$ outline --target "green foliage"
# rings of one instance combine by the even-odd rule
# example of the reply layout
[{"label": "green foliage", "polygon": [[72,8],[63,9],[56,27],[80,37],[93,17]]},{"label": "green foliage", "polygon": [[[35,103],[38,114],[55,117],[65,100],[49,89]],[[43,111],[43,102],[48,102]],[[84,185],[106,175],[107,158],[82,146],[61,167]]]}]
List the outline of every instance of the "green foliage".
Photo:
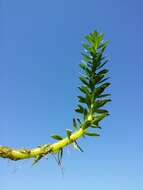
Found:
[{"label": "green foliage", "polygon": [[36,163],[40,162],[39,161],[43,156],[44,155],[39,155],[37,156],[36,156],[32,163],[33,167]]},{"label": "green foliage", "polygon": [[62,140],[64,138],[57,134],[54,135],[50,136],[54,139],[58,140]]},{"label": "green foliage", "polygon": [[72,145],[74,149],[79,151],[82,152],[83,152],[82,148],[80,147],[76,141],[75,140],[72,144]]},{"label": "green foliage", "polygon": [[76,119],[73,119],[73,128],[76,130],[74,131],[78,131],[78,125]]},{"label": "green foliage", "polygon": [[58,158],[57,162],[58,160],[58,165],[61,165],[62,163],[63,153],[63,149],[60,149],[58,153]]},{"label": "green foliage", "polygon": [[85,135],[90,136],[101,136],[99,134],[92,132],[85,132]]},{"label": "green foliage", "polygon": [[[78,96],[78,100],[79,104],[78,104],[76,109],[74,110],[78,113],[83,116],[83,122],[84,124],[79,126],[81,127],[85,130],[90,127],[95,128],[101,128],[101,126],[99,126],[99,122],[104,118],[109,115],[109,114],[107,110],[102,108],[104,105],[111,101],[111,99],[107,98],[111,95],[109,93],[105,93],[106,89],[110,86],[110,83],[106,81],[110,78],[106,76],[108,72],[108,69],[104,67],[108,61],[104,56],[104,52],[106,48],[107,44],[107,41],[103,41],[103,34],[101,34],[96,31],[90,33],[90,34],[85,36],[87,42],[84,42],[83,45],[84,51],[82,52],[83,58],[83,59],[79,66],[80,66],[82,73],[80,77],[79,78],[81,82],[81,86],[79,87],[78,87],[82,95]],[[91,133],[89,133],[85,135],[96,136],[96,132],[95,134]]]},{"label": "green foliage", "polygon": [[70,140],[70,135],[71,137],[72,131],[69,129],[66,130],[68,139]]},{"label": "green foliage", "polygon": [[[13,160],[18,160],[28,158],[34,158],[33,165],[37,163],[41,158],[46,157],[50,152],[54,156],[57,162],[60,167],[62,164],[63,150],[66,145],[72,144],[74,148],[82,152],[83,151],[77,142],[78,138],[87,136],[96,137],[100,135],[95,132],[90,132],[91,127],[92,130],[101,129],[100,123],[105,117],[109,115],[108,109],[102,107],[112,100],[108,97],[111,95],[105,91],[111,85],[108,81],[109,77],[107,75],[109,70],[105,66],[108,61],[104,55],[105,50],[107,45],[107,42],[103,40],[103,35],[95,31],[85,36],[87,41],[83,43],[83,49],[84,49],[82,53],[83,59],[79,66],[82,72],[79,78],[81,83],[79,88],[80,94],[78,97],[78,103],[75,111],[79,114],[80,118],[74,118],[72,125],[75,131],[73,132],[69,129],[66,130],[66,139],[57,134],[52,135],[51,137],[56,140],[61,141],[52,144],[48,144],[40,146],[34,149],[20,149],[16,150],[8,147],[0,146],[0,157],[7,158]],[[55,156],[57,153],[57,157]]]},{"label": "green foliage", "polygon": [[[109,77],[105,75],[109,74],[108,73],[108,69],[104,67],[108,61],[104,56],[104,52],[106,48],[107,44],[107,41],[103,41],[103,34],[101,34],[96,31],[89,33],[91,34],[84,36],[87,41],[82,44],[83,48],[83,52],[82,53],[83,59],[81,63],[79,65],[82,73],[81,74],[79,78],[81,82],[81,86],[79,87],[78,88],[81,94],[77,96],[78,100],[78,104],[75,110],[79,115],[80,113],[80,119],[73,119],[73,124],[72,124],[75,131],[77,131],[82,128],[84,132],[83,136],[87,136],[96,137],[100,135],[95,132],[91,132],[87,131],[90,127],[94,129],[101,129],[99,122],[109,115],[108,110],[107,110],[103,108],[107,103],[111,101],[111,99],[107,98],[111,95],[109,93],[105,93],[106,89],[111,85],[108,81]],[[72,142],[73,147],[78,150],[83,151],[76,141]],[[67,129],[66,132],[69,141],[72,134],[72,131],[69,129]],[[62,137],[58,135],[53,135],[52,137],[57,140],[62,140]],[[57,153],[61,155],[61,152]]]}]

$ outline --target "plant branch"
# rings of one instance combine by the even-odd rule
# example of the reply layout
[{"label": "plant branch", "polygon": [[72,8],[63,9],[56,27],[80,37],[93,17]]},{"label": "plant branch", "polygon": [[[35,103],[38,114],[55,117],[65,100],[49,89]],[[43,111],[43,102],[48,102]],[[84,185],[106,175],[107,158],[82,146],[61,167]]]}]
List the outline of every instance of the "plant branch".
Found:
[{"label": "plant branch", "polygon": [[104,52],[106,48],[107,42],[103,40],[103,35],[95,31],[88,34],[90,35],[85,36],[87,43],[83,43],[84,51],[82,54],[83,55],[83,59],[80,65],[79,65],[82,71],[82,73],[79,78],[81,82],[79,89],[82,95],[78,96],[78,104],[75,110],[79,115],[80,113],[80,118],[73,119],[73,127],[75,131],[73,132],[69,129],[66,130],[67,136],[64,138],[57,134],[56,134],[51,137],[59,141],[58,142],[51,144],[42,145],[32,149],[15,149],[8,147],[4,146],[0,146],[0,157],[9,159],[14,160],[19,160],[23,159],[34,158],[33,164],[37,163],[40,159],[50,154],[54,154],[58,153],[59,157],[59,161],[61,164],[61,160],[63,153],[63,148],[71,144],[72,144],[75,149],[82,150],[76,141],[81,137],[88,136],[93,136],[95,137],[100,135],[94,132],[88,131],[90,129],[94,129],[101,128],[98,123],[107,116],[109,115],[108,111],[102,108],[105,104],[111,101],[111,100],[107,98],[111,95],[110,94],[104,93],[106,89],[110,84],[109,82],[105,82],[110,78],[105,76],[108,72],[108,69],[105,69],[104,66],[107,62],[106,57],[103,56]]},{"label": "plant branch", "polygon": [[7,158],[15,161],[18,160],[32,158],[41,158],[48,154],[52,153],[56,153],[60,150],[64,148],[66,146],[72,143],[82,136],[83,136],[86,130],[83,130],[83,128],[80,128],[79,130],[73,133],[70,137],[70,139],[67,137],[55,143],[51,144],[46,144],[39,147],[38,147],[31,149],[13,149],[9,147],[1,146],[0,147],[0,157],[5,158]]}]

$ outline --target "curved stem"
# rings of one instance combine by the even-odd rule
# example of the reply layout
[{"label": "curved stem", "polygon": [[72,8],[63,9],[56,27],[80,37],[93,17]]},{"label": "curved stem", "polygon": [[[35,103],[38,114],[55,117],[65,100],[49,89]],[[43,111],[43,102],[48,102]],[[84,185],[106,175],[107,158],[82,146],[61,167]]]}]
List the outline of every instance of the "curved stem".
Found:
[{"label": "curved stem", "polygon": [[0,157],[9,159],[14,160],[18,160],[32,158],[41,158],[46,155],[50,153],[55,153],[59,151],[59,150],[72,143],[82,136],[83,136],[84,132],[86,131],[82,129],[84,128],[80,128],[79,130],[73,133],[70,137],[70,140],[68,137],[64,138],[64,139],[52,144],[48,144],[31,149],[13,149],[9,147],[1,146],[0,147]]},{"label": "curved stem", "polygon": [[[75,111],[83,115],[84,120],[79,129],[72,134],[71,131],[67,131],[67,136],[63,140],[59,135],[58,139],[62,139],[55,143],[51,144],[47,144],[31,149],[15,149],[8,147],[4,146],[0,146],[0,157],[9,159],[14,160],[18,160],[31,158],[35,158],[35,163],[48,154],[53,153],[62,152],[62,149],[66,146],[73,143],[78,139],[84,135],[93,136],[97,136],[97,133],[87,132],[87,130],[90,126],[95,128],[102,119],[108,115],[109,115],[107,110],[101,109],[105,104],[111,100],[106,98],[111,94],[103,94],[104,90],[111,84],[105,81],[109,78],[105,78],[105,75],[108,71],[108,69],[104,69],[104,65],[106,64],[107,60],[103,57],[103,53],[106,47],[107,42],[102,41],[103,35],[95,31],[86,36],[88,43],[84,43],[83,46],[86,51],[82,53],[83,57],[83,61],[80,66],[84,74],[80,76],[80,81],[81,79],[82,84],[78,89],[85,95],[81,96],[78,96],[79,102],[77,109]],[[73,121],[73,127],[77,128],[78,126]],[[86,107],[82,105],[82,104],[86,104]]]}]

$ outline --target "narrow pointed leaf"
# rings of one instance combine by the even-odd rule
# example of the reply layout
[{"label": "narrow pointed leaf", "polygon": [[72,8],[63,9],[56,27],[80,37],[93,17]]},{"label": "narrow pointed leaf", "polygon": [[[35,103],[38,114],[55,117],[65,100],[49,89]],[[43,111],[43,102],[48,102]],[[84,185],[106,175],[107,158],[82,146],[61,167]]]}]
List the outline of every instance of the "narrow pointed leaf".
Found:
[{"label": "narrow pointed leaf", "polygon": [[79,100],[80,103],[84,103],[88,105],[90,105],[90,101],[92,101],[90,99],[86,97],[78,96]]},{"label": "narrow pointed leaf", "polygon": [[82,148],[80,147],[76,141],[72,143],[73,148],[81,152],[83,152]]},{"label": "narrow pointed leaf", "polygon": [[91,128],[103,129],[102,128],[101,126],[94,124],[89,125],[91,126]]},{"label": "narrow pointed leaf", "polygon": [[87,62],[91,61],[91,56],[88,55],[84,53],[82,53],[83,59]]},{"label": "narrow pointed leaf", "polygon": [[109,96],[111,96],[111,94],[101,94],[103,95],[99,95],[98,98],[103,98]]},{"label": "narrow pointed leaf", "polygon": [[70,137],[72,133],[73,132],[69,129],[66,130],[68,139],[70,139]]},{"label": "narrow pointed leaf", "polygon": [[43,157],[40,155],[38,156],[33,160],[32,165],[34,165]]},{"label": "narrow pointed leaf", "polygon": [[108,78],[104,78],[104,79],[99,81],[97,84],[100,84],[108,80],[110,77],[106,77]]},{"label": "narrow pointed leaf", "polygon": [[94,89],[94,96],[96,97],[103,93],[106,88],[111,84],[109,83],[105,83],[100,86]]},{"label": "narrow pointed leaf", "polygon": [[79,118],[77,118],[78,123],[81,124],[81,122]]},{"label": "narrow pointed leaf", "polygon": [[96,116],[95,117],[95,122],[99,122],[100,121],[104,118],[110,114],[102,113],[104,114],[99,114]]},{"label": "narrow pointed leaf", "polygon": [[108,60],[103,61],[105,62],[99,63],[99,66],[98,64],[97,69],[101,69],[108,61]]},{"label": "narrow pointed leaf", "polygon": [[88,52],[92,52],[93,50],[92,49],[88,44],[84,43],[82,45]]},{"label": "narrow pointed leaf", "polygon": [[58,153],[58,165],[61,165],[62,163],[63,151],[63,149],[60,149]]},{"label": "narrow pointed leaf", "polygon": [[88,82],[87,78],[83,77],[85,76],[80,76],[79,78],[83,84],[87,85],[87,87],[89,83]]},{"label": "narrow pointed leaf", "polygon": [[54,139],[58,140],[62,140],[64,138],[59,135],[55,134],[55,135],[50,136]]},{"label": "narrow pointed leaf", "polygon": [[99,134],[92,132],[85,132],[85,135],[90,136],[101,136]]},{"label": "narrow pointed leaf", "polygon": [[103,100],[99,100],[94,103],[94,107],[93,110],[95,111],[99,108],[103,106],[107,103],[111,101],[111,99],[105,99]]},{"label": "narrow pointed leaf", "polygon": [[84,109],[81,105],[77,105],[79,106],[74,110],[79,113],[84,113]]},{"label": "narrow pointed leaf", "polygon": [[86,95],[90,94],[90,93],[87,87],[86,86],[83,86],[79,87],[79,90],[85,94],[88,94]]},{"label": "narrow pointed leaf", "polygon": [[96,113],[104,113],[108,114],[108,111],[104,109],[98,109],[97,108]]},{"label": "narrow pointed leaf", "polygon": [[78,65],[84,70],[87,68],[86,64],[82,63]]},{"label": "narrow pointed leaf", "polygon": [[98,73],[98,75],[105,74],[108,72],[108,69],[104,69]]},{"label": "narrow pointed leaf", "polygon": [[77,123],[75,119],[73,119],[73,127],[75,130],[76,132],[78,129]]}]

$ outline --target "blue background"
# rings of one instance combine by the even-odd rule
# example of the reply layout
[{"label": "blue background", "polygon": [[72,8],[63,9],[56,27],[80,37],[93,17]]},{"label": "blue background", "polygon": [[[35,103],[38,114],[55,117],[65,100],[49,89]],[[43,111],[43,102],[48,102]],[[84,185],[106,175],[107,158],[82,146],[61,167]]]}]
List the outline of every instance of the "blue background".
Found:
[{"label": "blue background", "polygon": [[101,132],[101,137],[97,139],[89,138],[80,141],[81,146],[85,151],[81,153],[74,151],[70,148],[66,148],[63,160],[64,164],[64,177],[52,156],[47,160],[43,160],[35,167],[31,167],[31,160],[15,162],[0,159],[0,185],[1,190],[50,189],[58,190],[69,189],[78,189],[119,190],[124,189],[128,190],[143,189],[143,124],[142,120],[143,94],[143,59],[142,55],[143,37],[143,14],[142,10],[143,4],[141,0],[99,0],[74,0],[70,1],[66,0],[55,1],[37,0],[27,0],[23,1],[15,0],[0,0],[0,144],[15,147],[34,147],[40,144],[54,142],[50,137],[51,134],[58,133],[65,136],[65,128],[71,128],[72,118],[75,116],[74,109],[77,102],[79,69],[78,65],[81,59],[80,50],[84,35],[95,29],[105,34],[105,39],[109,39],[109,44],[106,52],[110,59],[108,66],[110,73],[112,85],[110,88],[112,95],[112,102],[109,106],[111,116],[106,119],[102,122],[103,129]]}]

